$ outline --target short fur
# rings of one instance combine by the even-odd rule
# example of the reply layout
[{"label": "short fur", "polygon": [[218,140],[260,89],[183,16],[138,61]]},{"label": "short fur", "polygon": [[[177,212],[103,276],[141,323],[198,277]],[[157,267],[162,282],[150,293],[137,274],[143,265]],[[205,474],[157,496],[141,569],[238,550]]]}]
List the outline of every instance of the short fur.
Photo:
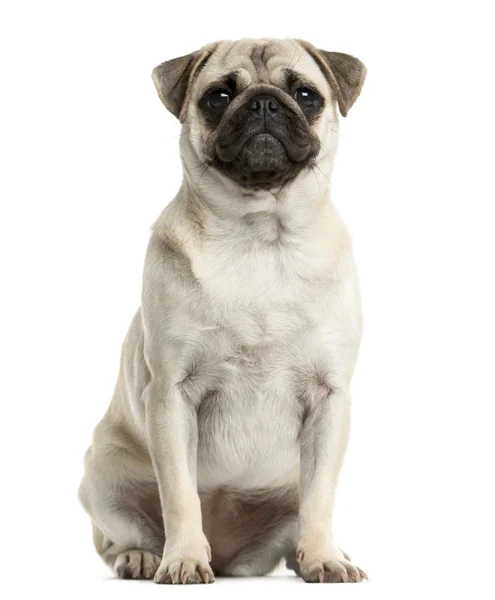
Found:
[{"label": "short fur", "polygon": [[[348,439],[351,398],[349,389],[361,338],[361,314],[358,285],[349,236],[328,195],[338,135],[337,102],[345,115],[360,92],[365,71],[361,62],[351,56],[324,52],[295,40],[243,40],[216,44],[188,56],[166,62],[152,73],[162,102],[184,122],[180,145],[185,177],[179,192],[155,222],[145,261],[142,300],[123,345],[120,372],[110,408],[96,428],[92,445],[87,452],[79,498],[92,519],[96,549],[120,577],[151,578],[160,583],[212,582],[215,575],[262,575],[273,569],[282,559],[307,581],[360,581],[365,575],[335,545],[331,531],[336,486]],[[318,143],[316,156],[282,186],[259,190],[244,187],[205,159],[215,135],[201,114],[200,100],[212,82],[235,71],[240,93],[248,93],[256,85],[286,96],[287,109]],[[287,91],[281,92],[288,68],[316,87],[324,100],[324,109],[307,123]]]}]

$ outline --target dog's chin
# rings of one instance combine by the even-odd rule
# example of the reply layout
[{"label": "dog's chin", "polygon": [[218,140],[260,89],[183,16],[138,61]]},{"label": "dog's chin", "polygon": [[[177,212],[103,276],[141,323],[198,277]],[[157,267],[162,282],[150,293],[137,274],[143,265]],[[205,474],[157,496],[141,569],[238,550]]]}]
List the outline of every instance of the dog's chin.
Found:
[{"label": "dog's chin", "polygon": [[279,188],[296,177],[306,165],[306,161],[295,162],[291,160],[283,143],[271,134],[263,133],[254,136],[246,142],[236,157],[230,161],[222,161],[218,156],[215,165],[217,169],[244,188],[254,190],[266,190]]}]

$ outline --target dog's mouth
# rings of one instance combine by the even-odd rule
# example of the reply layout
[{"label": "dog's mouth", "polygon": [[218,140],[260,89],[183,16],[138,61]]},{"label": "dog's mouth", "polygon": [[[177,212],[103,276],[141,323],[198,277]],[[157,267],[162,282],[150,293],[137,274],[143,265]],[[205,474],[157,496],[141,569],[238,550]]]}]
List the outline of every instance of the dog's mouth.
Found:
[{"label": "dog's mouth", "polygon": [[242,137],[229,144],[223,144],[219,142],[216,145],[214,166],[227,175],[243,187],[254,189],[267,189],[279,187],[296,176],[308,163],[313,154],[311,144],[307,142],[300,145],[288,142],[270,132],[264,131],[242,139]]},{"label": "dog's mouth", "polygon": [[237,180],[243,186],[254,188],[265,188],[282,184],[290,167],[290,160],[287,152],[282,142],[270,133],[260,133],[249,138],[232,159],[223,161],[221,157],[226,154],[219,148],[217,152],[218,158],[227,165],[234,162],[229,170],[231,177]]}]

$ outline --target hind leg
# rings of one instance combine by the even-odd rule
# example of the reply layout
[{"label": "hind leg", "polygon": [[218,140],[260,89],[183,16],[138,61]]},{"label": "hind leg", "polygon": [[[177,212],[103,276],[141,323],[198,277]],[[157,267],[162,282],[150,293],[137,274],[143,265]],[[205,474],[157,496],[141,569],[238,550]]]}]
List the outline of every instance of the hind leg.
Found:
[{"label": "hind leg", "polygon": [[299,564],[296,557],[296,548],[294,545],[291,549],[290,553],[285,556],[286,564],[286,568],[295,572],[296,575],[300,577],[301,573],[299,568]]},{"label": "hind leg", "polygon": [[[141,468],[138,479],[132,468],[132,463],[127,452],[120,450],[112,452],[111,463],[104,456],[96,456],[94,451],[90,450],[86,458],[86,472],[80,487],[79,494],[82,504],[93,520],[93,539],[98,553],[119,578],[152,579],[160,562],[164,541],[163,525],[157,488],[152,472]],[[102,463],[107,465],[107,469],[102,469]]]},{"label": "hind leg", "polygon": [[[143,523],[143,518],[139,511],[134,512],[132,508],[122,506],[118,513],[118,518],[121,522],[118,527],[112,527],[112,533],[104,534],[93,521],[93,537],[97,551],[102,558],[120,579],[153,579],[161,560],[161,554],[162,540],[149,525]],[[108,524],[112,521],[113,517],[109,515]]]},{"label": "hind leg", "polygon": [[250,543],[237,554],[230,562],[223,571],[223,575],[240,577],[245,576],[249,577],[266,575],[276,568],[294,545],[297,533],[297,517],[288,517],[275,527],[259,533],[259,535],[250,540]]}]

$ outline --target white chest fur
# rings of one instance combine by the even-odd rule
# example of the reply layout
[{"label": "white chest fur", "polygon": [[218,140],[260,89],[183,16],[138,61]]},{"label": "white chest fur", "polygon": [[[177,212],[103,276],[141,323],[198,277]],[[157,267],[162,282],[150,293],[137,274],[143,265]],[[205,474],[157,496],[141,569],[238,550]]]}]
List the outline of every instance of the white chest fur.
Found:
[{"label": "white chest fur", "polygon": [[[176,302],[168,304],[169,316],[160,322],[163,329],[159,351],[173,365],[180,355],[182,364],[176,370],[177,380],[197,411],[199,437],[197,475],[199,489],[205,490],[225,486],[244,488],[274,487],[297,481],[299,464],[299,432],[307,403],[328,392],[330,373],[344,376],[352,369],[359,340],[359,305],[347,232],[329,204],[322,202],[318,215],[299,215],[293,199],[290,211],[279,202],[258,203],[253,213],[246,207],[243,214],[234,220],[217,221],[202,230],[201,235],[179,231],[175,237],[182,239],[192,276],[186,286],[183,278],[168,279],[167,290],[170,296],[184,298],[178,306]],[[164,274],[173,272],[167,267]]]},{"label": "white chest fur", "polygon": [[235,357],[227,359],[231,368],[225,372],[221,383],[204,397],[198,409],[199,444],[198,451],[198,485],[201,490],[225,486],[241,489],[249,489],[279,487],[297,481],[299,465],[299,449],[298,438],[303,407],[297,396],[297,387],[289,371],[288,348],[264,347],[266,348],[239,348]]},{"label": "white chest fur", "polygon": [[193,274],[200,284],[210,307],[235,335],[238,340],[250,345],[272,343],[290,336],[298,328],[321,320],[320,306],[315,297],[323,287],[327,288],[332,275],[332,264],[335,260],[328,239],[328,230],[322,235],[322,229],[313,223],[309,226],[303,223],[293,224],[284,215],[280,208],[261,213],[258,206],[258,213],[247,213],[231,228],[215,227],[199,244],[194,246],[190,254]]}]

